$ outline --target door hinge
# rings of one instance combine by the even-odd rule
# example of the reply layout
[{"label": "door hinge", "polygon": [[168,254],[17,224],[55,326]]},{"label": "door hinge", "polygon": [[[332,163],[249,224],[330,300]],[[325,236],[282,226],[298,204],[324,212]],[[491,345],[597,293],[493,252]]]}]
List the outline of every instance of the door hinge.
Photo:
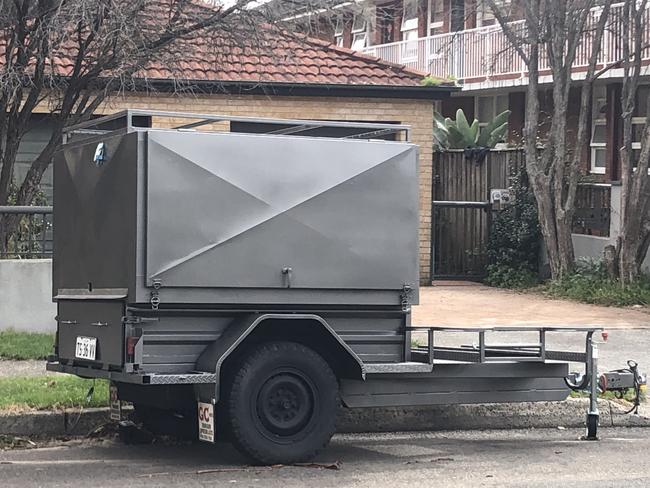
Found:
[{"label": "door hinge", "polygon": [[400,294],[401,306],[402,312],[407,313],[411,312],[411,296],[413,292],[413,288],[410,284],[404,283]]}]

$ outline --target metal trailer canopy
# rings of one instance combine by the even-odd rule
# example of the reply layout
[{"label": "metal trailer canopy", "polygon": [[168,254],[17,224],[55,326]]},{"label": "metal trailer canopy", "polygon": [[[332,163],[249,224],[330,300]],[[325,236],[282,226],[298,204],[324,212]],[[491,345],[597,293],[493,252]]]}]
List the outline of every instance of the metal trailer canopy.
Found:
[{"label": "metal trailer canopy", "polygon": [[[137,110],[129,110],[66,128],[66,142],[55,158],[55,259],[53,278],[53,295],[72,296],[85,289],[90,293],[102,293],[104,289],[127,288],[127,303],[145,303],[157,296],[161,304],[281,304],[288,307],[315,305],[403,305],[406,290],[410,304],[418,303],[418,147],[407,142],[372,139],[392,132],[409,138],[408,125],[272,119]],[[238,122],[237,129],[251,132],[227,132],[229,122]],[[142,126],[146,122],[176,127],[162,128]]]},{"label": "metal trailer canopy", "polygon": [[317,138],[304,138],[244,134],[190,133],[170,131],[148,133],[147,170],[146,268],[149,287],[158,279],[162,287],[243,287],[400,289],[407,283],[414,285],[417,280],[417,180],[416,147],[409,144]]}]

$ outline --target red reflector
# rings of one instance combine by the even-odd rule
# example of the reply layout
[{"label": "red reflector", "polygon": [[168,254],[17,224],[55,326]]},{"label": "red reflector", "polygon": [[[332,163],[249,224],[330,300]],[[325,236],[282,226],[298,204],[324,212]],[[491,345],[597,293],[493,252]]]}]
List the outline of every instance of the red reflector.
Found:
[{"label": "red reflector", "polygon": [[135,347],[140,338],[141,337],[131,336],[127,338],[127,345],[126,350],[127,348],[127,353],[129,356],[133,356],[134,354]]}]

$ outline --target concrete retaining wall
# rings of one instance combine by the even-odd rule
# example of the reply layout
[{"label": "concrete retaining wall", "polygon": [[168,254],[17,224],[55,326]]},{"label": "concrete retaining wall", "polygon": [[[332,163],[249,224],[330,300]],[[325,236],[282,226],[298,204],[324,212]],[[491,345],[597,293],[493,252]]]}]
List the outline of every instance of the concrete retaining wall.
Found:
[{"label": "concrete retaining wall", "polygon": [[55,319],[56,307],[51,298],[52,268],[51,259],[33,259],[15,260],[0,260],[0,330],[11,329],[35,332],[53,332],[57,329]]}]

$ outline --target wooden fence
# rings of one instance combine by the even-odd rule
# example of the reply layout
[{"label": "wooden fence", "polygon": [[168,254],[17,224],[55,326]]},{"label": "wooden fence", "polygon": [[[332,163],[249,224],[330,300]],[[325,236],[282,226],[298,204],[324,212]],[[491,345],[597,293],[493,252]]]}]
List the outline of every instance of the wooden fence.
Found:
[{"label": "wooden fence", "polygon": [[[434,153],[433,164],[433,185],[432,226],[433,234],[432,259],[433,267],[430,274],[435,278],[472,278],[479,279],[485,276],[487,261],[487,242],[491,216],[490,193],[491,189],[505,189],[511,186],[513,178],[524,164],[524,154],[522,150],[510,150],[498,151],[488,151],[484,159],[468,158],[463,151],[454,151]],[[472,202],[484,205],[471,205]]]},{"label": "wooden fence", "polygon": [[[488,151],[483,160],[468,158],[463,151],[434,152],[433,163],[432,244],[431,275],[434,279],[479,279],[485,276],[487,265],[487,246],[491,219],[494,211],[490,201],[490,192],[494,189],[506,189],[512,186],[513,179],[526,164],[523,150]],[[576,197],[576,209],[573,228],[573,233],[609,237],[611,214],[611,184],[584,183],[579,185]]]}]

